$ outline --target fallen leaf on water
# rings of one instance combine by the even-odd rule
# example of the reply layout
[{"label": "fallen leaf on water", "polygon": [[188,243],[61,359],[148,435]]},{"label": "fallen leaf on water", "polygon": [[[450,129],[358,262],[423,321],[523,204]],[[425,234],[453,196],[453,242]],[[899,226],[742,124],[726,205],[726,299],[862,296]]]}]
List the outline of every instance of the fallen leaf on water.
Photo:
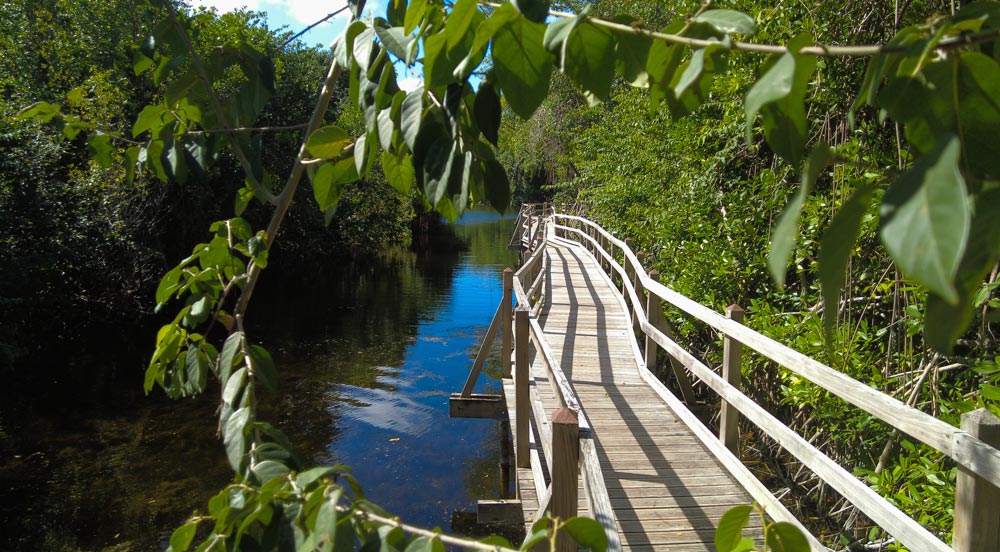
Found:
[{"label": "fallen leaf on water", "polygon": [[389,442],[396,442],[400,440],[400,438],[398,437],[394,437],[389,439]]}]

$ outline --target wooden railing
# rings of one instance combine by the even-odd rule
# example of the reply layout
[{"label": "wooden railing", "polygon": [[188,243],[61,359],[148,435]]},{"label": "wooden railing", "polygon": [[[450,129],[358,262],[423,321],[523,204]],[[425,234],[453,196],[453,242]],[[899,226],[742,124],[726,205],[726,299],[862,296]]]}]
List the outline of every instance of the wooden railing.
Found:
[{"label": "wooden railing", "polygon": [[[628,240],[620,240],[593,222],[581,217],[554,213],[551,241],[573,241],[586,247],[611,279],[621,281],[622,303],[632,313],[633,323],[645,344],[642,377],[662,397],[772,518],[793,522],[807,534],[814,549],[824,549],[739,460],[737,422],[740,414],[758,427],[897,540],[911,550],[949,551],[954,550],[740,391],[740,362],[744,346],[832,393],[911,437],[922,441],[955,461],[960,469],[956,498],[953,546],[959,552],[983,552],[1000,550],[1000,455],[1000,420],[984,410],[963,415],[960,429],[905,404],[743,325],[741,308],[732,306],[723,314],[707,308],[659,283],[655,272],[646,273],[639,255],[633,252]],[[721,376],[675,342],[663,320],[663,301],[725,335]],[[721,397],[721,436],[715,437],[663,384],[654,373],[658,347],[666,350],[683,396],[690,402],[693,398],[690,379],[696,377]]]},{"label": "wooden railing", "polygon": [[[590,514],[604,527],[609,552],[621,551],[621,545],[609,496],[606,488],[589,422],[581,411],[579,400],[545,337],[537,318],[539,311],[546,303],[546,281],[549,259],[546,247],[550,233],[552,207],[546,204],[526,204],[520,211],[511,243],[522,251],[522,264],[515,273],[508,268],[504,272],[503,296],[460,397],[469,399],[497,333],[502,333],[501,370],[505,378],[513,376],[515,392],[514,433],[516,466],[520,468],[531,468],[540,507],[533,517],[538,518],[548,513],[563,520],[576,516],[578,507],[578,487],[581,477]],[[540,359],[558,407],[551,414],[545,410],[530,368],[533,351],[536,364]],[[567,535],[561,534],[556,542],[560,552],[576,551],[576,545]],[[538,443],[529,423],[531,419],[538,434]],[[510,366],[513,351],[514,370]]]}]

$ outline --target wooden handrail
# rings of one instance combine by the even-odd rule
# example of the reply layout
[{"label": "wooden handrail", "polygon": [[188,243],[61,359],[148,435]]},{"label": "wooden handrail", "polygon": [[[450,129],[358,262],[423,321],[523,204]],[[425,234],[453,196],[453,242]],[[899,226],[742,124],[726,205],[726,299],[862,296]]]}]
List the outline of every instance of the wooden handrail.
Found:
[{"label": "wooden handrail", "polygon": [[[878,391],[745,326],[737,320],[730,319],[672,290],[648,275],[629,244],[615,237],[595,223],[583,217],[554,213],[551,218],[567,223],[554,225],[554,230],[567,237],[578,236],[578,243],[592,248],[595,259],[609,262],[609,274],[613,271],[620,275],[630,303],[641,308],[638,292],[628,278],[628,273],[603,246],[604,242],[620,248],[624,259],[650,298],[654,296],[722,333],[730,345],[742,344],[896,428],[927,444],[956,461],[963,471],[976,476],[996,487],[1000,487],[1000,451],[963,429],[957,428]],[[638,318],[642,332],[716,392],[725,402],[738,410],[902,543],[912,549],[950,551],[952,549],[777,419],[681,347],[669,336],[651,323],[647,315]],[[645,366],[653,365],[647,357]],[[568,226],[574,222],[579,228]]]},{"label": "wooden handrail", "polygon": [[[542,509],[551,506],[553,514],[562,517],[575,514],[577,480],[582,474],[584,490],[591,513],[604,529],[610,551],[621,552],[621,544],[613,510],[604,480],[589,421],[582,412],[579,400],[546,338],[537,316],[544,302],[548,251],[549,225],[542,216],[551,216],[551,207],[522,207],[529,224],[524,233],[531,235],[527,248],[532,254],[513,275],[512,292],[518,306],[517,316],[527,319],[527,331],[515,332],[514,355],[517,360],[515,376],[516,404],[523,406],[516,414],[518,434],[514,438],[524,459],[517,459],[518,466],[524,467],[532,452],[526,447],[531,437],[528,428],[522,424],[527,417],[522,408],[532,410],[550,469],[551,493],[538,488],[538,498]],[[549,419],[538,397],[534,379],[519,367],[528,363],[528,342],[535,345],[536,358],[542,360],[561,414],[560,420]],[[556,447],[556,426],[568,419],[575,420],[575,433],[571,436],[576,448],[567,446],[565,427],[559,431],[562,444]],[[568,549],[571,545],[562,540],[559,547]],[[536,221],[533,231],[530,220],[534,217]],[[523,286],[530,279],[528,290]]]}]

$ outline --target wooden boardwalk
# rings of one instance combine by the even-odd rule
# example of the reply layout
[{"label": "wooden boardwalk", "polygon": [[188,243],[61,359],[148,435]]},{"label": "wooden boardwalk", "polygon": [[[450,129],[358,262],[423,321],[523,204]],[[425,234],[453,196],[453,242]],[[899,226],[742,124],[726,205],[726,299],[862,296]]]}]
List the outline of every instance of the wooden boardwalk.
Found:
[{"label": "wooden boardwalk", "polygon": [[[549,263],[545,294],[547,301],[538,316],[544,335],[581,402],[582,411],[591,426],[623,550],[713,550],[714,527],[725,511],[735,505],[752,503],[751,498],[655,391],[639,375],[641,360],[624,302],[600,267],[582,247],[558,239],[548,244]],[[532,359],[533,392],[548,413],[556,409],[556,400],[545,368],[537,357]],[[523,468],[518,473],[519,493],[529,526],[538,508],[531,469]],[[506,397],[513,426],[513,385],[507,380]],[[579,507],[581,516],[589,514],[581,482]],[[536,430],[533,443],[541,442]]]}]

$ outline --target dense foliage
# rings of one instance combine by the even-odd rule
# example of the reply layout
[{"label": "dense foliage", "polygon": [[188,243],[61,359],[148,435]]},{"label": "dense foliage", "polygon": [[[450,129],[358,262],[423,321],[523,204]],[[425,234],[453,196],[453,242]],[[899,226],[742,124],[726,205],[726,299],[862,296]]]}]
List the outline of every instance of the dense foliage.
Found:
[{"label": "dense foliage", "polygon": [[[998,99],[992,42],[957,56],[932,50],[936,41],[952,31],[944,15],[952,6],[914,2],[898,8],[885,2],[819,2],[763,8],[752,1],[724,5],[756,16],[743,29],[756,28],[755,42],[783,43],[804,32],[819,44],[924,42],[900,55],[877,57],[866,75],[864,58],[820,57],[797,93],[801,118],[765,113],[762,133],[744,107],[782,58],[777,55],[761,66],[761,56],[746,54],[715,59],[714,79],[697,98],[702,105],[689,114],[669,97],[698,56],[678,53],[678,68],[667,92],[658,91],[651,65],[645,91],[620,72],[604,103],[592,106],[578,91],[588,83],[568,71],[553,78],[549,95],[529,121],[513,120],[501,130],[502,160],[523,196],[585,206],[591,216],[622,237],[631,237],[668,286],[720,310],[732,302],[745,307],[749,326],[956,425],[960,413],[985,405],[997,411],[995,315],[996,233],[972,223],[968,247],[959,238],[940,247],[951,256],[968,251],[957,272],[977,267],[955,281],[962,300],[942,313],[947,286],[930,284],[901,256],[898,235],[929,245],[939,238],[918,231],[919,219],[888,225],[902,188],[920,188],[904,171],[932,170],[925,154],[940,160],[949,146],[936,153],[931,139],[944,135],[940,118],[948,119],[951,108],[929,108],[928,87],[942,91],[945,71],[965,71],[963,63],[987,65],[969,72],[979,84],[960,85],[957,101],[960,121],[982,116],[972,127],[989,124],[992,111],[971,113],[983,98]],[[744,368],[752,396],[863,478],[922,524],[944,536],[950,531],[955,469],[938,454],[913,444],[800,378],[752,357]],[[815,528],[845,542],[880,540],[880,535],[820,483],[782,456],[775,444],[751,436],[745,444],[767,482],[792,489],[802,519],[819,519]],[[589,12],[635,25],[678,33],[675,21],[695,19],[705,6],[651,2],[595,2]],[[972,219],[988,224],[994,164],[978,173],[963,165],[960,172],[974,203]],[[721,349],[714,337],[673,311],[667,313],[689,345],[717,366]],[[924,208],[939,209],[941,228],[961,229],[965,199],[955,195],[956,206],[929,190]],[[996,9],[996,4],[982,2],[957,7],[956,26]],[[780,143],[776,134],[801,124],[796,148]],[[815,145],[813,175],[799,177],[807,145]],[[916,79],[890,77],[884,93],[877,89],[883,75],[918,73],[923,68],[932,74]],[[955,172],[923,180],[955,189]],[[965,148],[981,147],[973,129],[963,129]],[[702,49],[705,63],[716,53]]]},{"label": "dense foliage", "polygon": [[[278,374],[266,350],[253,342],[243,326],[250,298],[306,173],[315,202],[330,223],[358,180],[384,178],[398,193],[415,194],[422,207],[454,220],[471,203],[486,202],[501,210],[510,202],[510,174],[528,198],[548,193],[586,203],[603,223],[635,238],[672,286],[708,304],[744,303],[752,326],[947,419],[997,398],[995,343],[990,327],[1000,234],[994,214],[998,158],[991,135],[1000,122],[999,5],[985,1],[964,6],[830,2],[766,8],[747,2],[719,8],[638,2],[567,5],[573,12],[550,15],[550,2],[527,0],[485,7],[474,1],[391,0],[384,17],[353,21],[333,46],[333,56],[311,67],[330,66],[301,144],[267,143],[256,125],[301,125],[304,119],[265,119],[286,55],[269,34],[211,32],[224,19],[188,13],[169,2],[153,2],[126,64],[151,87],[133,103],[135,125],[102,120],[77,108],[88,90],[79,88],[21,111],[21,117],[52,123],[68,144],[87,149],[106,181],[132,186],[155,179],[184,190],[229,163],[228,194],[235,194],[235,219],[225,213],[209,225],[211,236],[163,276],[155,293],[158,306],[176,315],[159,330],[145,382],[175,397],[201,393],[214,373],[222,388],[219,428],[237,481],[210,505],[210,515],[177,530],[175,548],[186,550],[202,521],[216,525],[201,549],[291,542],[308,547],[345,548],[359,535],[399,547],[389,523],[377,530],[356,525],[374,515],[358,502],[344,503],[328,471],[301,472],[282,434],[257,417],[258,389],[274,386]],[[748,366],[756,395],[840,461],[854,467],[916,518],[945,537],[950,524],[944,515],[955,471],[929,452],[870,424],[808,384],[759,362]],[[804,499],[821,512],[845,511],[817,485],[801,479],[767,442],[751,441],[776,484],[810,491]],[[396,63],[423,65],[424,86],[407,92],[396,84]],[[877,538],[854,518],[840,524],[845,542]],[[338,112],[333,96],[346,85],[353,118],[331,125]],[[711,337],[685,325],[685,334],[711,357]],[[587,522],[570,522],[567,531],[589,541]],[[530,120],[501,128],[504,113]],[[545,523],[528,541],[548,535]],[[364,2],[349,2],[356,19]],[[868,41],[888,46],[837,46]]]}]

